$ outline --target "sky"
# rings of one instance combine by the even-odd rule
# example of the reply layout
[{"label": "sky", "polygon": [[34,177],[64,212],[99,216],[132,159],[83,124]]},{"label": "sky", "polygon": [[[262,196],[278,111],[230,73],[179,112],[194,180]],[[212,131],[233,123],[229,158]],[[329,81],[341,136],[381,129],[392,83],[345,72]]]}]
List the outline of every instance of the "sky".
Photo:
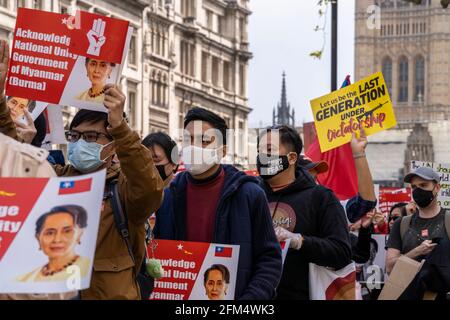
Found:
[{"label": "sky", "polygon": [[[323,26],[325,19],[318,16],[318,0],[250,0],[250,7],[252,14],[249,19],[249,33],[250,50],[254,56],[250,61],[248,85],[249,105],[253,110],[249,116],[249,127],[253,128],[272,124],[272,111],[280,99],[281,91],[282,72],[286,71],[287,91],[287,97],[296,114],[296,125],[301,126],[303,122],[313,121],[309,101],[330,92],[331,5],[327,15],[325,50],[320,60],[308,56],[311,52],[319,50],[323,44],[323,32],[314,32],[315,25]],[[351,79],[353,83],[354,57],[354,0],[339,0],[338,23],[338,88],[347,74],[351,75]]]}]

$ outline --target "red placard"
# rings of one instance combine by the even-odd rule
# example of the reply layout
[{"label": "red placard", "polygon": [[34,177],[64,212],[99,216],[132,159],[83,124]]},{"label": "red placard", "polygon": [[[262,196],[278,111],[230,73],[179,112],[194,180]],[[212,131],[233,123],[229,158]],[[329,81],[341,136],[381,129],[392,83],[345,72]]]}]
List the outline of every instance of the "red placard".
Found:
[{"label": "red placard", "polygon": [[[18,233],[48,182],[49,178],[2,178],[0,181],[0,261],[7,250]],[[22,192],[24,184],[27,184],[27,193]]]},{"label": "red placard", "polygon": [[61,21],[69,19],[67,15],[23,8],[19,8],[14,33],[11,57],[9,67],[8,80],[6,86],[6,95],[27,98],[33,100],[58,104],[76,60],[77,56],[69,52],[70,40],[70,30]]},{"label": "red placard", "polygon": [[[63,14],[23,8],[19,8],[15,28],[10,62],[6,87],[6,95],[25,98],[57,105],[69,105],[80,108],[107,112],[103,105],[104,94],[100,89],[108,84],[115,84],[120,77],[121,69],[132,32],[128,21],[111,18],[92,13],[79,11],[75,17]],[[89,66],[87,57],[95,61]]]},{"label": "red placard", "polygon": [[88,12],[78,11],[75,19],[79,18],[80,24],[73,29],[71,36],[72,41],[70,47],[72,52],[79,55],[115,63],[119,64],[122,62],[123,50],[125,44],[129,23],[128,21],[108,17]]},{"label": "red placard", "polygon": [[385,214],[388,214],[392,206],[398,203],[405,202],[407,203],[411,201],[411,188],[404,188],[384,187],[380,187],[379,203],[379,207],[381,212]]}]

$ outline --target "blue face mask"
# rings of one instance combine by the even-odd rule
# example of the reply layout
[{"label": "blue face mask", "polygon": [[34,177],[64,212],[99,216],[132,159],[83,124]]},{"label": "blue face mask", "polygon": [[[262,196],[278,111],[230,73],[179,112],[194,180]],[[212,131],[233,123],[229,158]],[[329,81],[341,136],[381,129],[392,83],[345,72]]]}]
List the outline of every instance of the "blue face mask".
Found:
[{"label": "blue face mask", "polygon": [[89,143],[82,139],[81,139],[76,142],[69,143],[68,148],[68,158],[73,167],[79,171],[84,173],[91,172],[95,170],[104,164],[106,159],[102,160],[100,157],[102,149],[110,144],[104,145],[99,144],[95,142],[89,142]]}]

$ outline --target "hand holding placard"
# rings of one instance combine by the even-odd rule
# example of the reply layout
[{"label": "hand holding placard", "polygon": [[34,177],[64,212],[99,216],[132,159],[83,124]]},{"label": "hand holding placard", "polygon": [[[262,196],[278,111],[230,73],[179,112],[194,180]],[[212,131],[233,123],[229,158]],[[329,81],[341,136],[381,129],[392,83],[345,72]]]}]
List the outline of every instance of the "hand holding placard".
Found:
[{"label": "hand holding placard", "polygon": [[359,137],[357,137],[356,133],[352,133],[352,137],[351,144],[352,152],[354,156],[364,154],[368,142],[364,129],[362,128],[359,133]]},{"label": "hand holding placard", "polygon": [[117,127],[121,124],[123,120],[123,116],[125,101],[125,96],[117,85],[107,84],[105,87],[105,95],[104,104],[108,111],[108,122],[112,128]]},{"label": "hand holding placard", "polygon": [[87,51],[87,54],[98,56],[100,55],[100,50],[106,40],[104,34],[106,23],[106,22],[99,18],[94,20],[92,29],[87,33],[87,35],[89,42],[89,47]]},{"label": "hand holding placard", "polygon": [[0,99],[4,96],[4,92],[5,86],[6,76],[8,68],[9,58],[9,48],[8,44],[6,40],[0,40]]}]

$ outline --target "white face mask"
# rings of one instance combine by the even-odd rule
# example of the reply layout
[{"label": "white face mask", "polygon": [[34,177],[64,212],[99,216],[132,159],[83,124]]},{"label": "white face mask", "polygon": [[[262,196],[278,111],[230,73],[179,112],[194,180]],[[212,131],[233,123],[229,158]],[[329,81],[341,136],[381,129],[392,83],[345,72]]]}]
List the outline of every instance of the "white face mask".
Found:
[{"label": "white face mask", "polygon": [[218,154],[217,149],[213,149],[203,148],[191,145],[182,149],[182,156],[186,170],[193,175],[197,175],[201,174],[205,172],[220,162]]}]

